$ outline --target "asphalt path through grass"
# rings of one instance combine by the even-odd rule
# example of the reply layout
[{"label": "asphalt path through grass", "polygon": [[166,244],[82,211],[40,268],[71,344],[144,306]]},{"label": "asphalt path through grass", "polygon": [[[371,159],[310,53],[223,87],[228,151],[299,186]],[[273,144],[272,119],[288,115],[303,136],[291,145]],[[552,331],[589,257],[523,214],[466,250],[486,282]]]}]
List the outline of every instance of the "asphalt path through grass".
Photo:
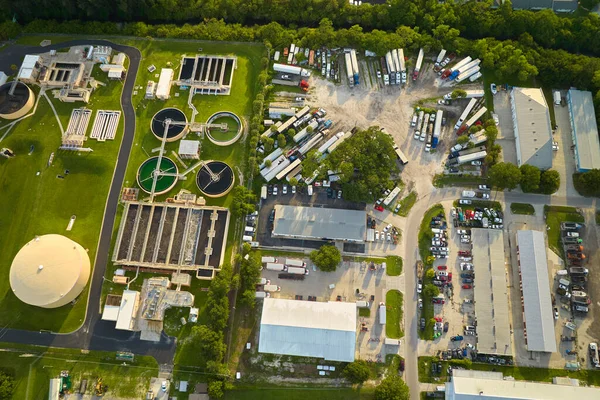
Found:
[{"label": "asphalt path through grass", "polygon": [[124,121],[124,132],[106,204],[96,256],[84,324],[76,331],[70,334],[56,334],[48,332],[36,332],[11,329],[7,327],[0,328],[0,341],[68,348],[73,348],[108,351],[129,351],[137,354],[153,356],[160,364],[171,364],[175,351],[175,340],[162,333],[160,342],[149,342],[140,340],[140,334],[126,331],[119,331],[114,328],[114,322],[102,321],[100,305],[103,280],[108,261],[113,227],[117,211],[121,189],[134,139],[136,119],[135,110],[132,104],[132,94],[141,60],[141,53],[137,48],[118,44],[103,40],[74,40],[44,47],[34,46],[11,45],[3,51],[0,60],[0,70],[11,71],[11,65],[20,65],[25,55],[43,53],[73,46],[94,45],[111,46],[114,50],[125,53],[129,58],[130,62],[121,97],[121,103]]}]

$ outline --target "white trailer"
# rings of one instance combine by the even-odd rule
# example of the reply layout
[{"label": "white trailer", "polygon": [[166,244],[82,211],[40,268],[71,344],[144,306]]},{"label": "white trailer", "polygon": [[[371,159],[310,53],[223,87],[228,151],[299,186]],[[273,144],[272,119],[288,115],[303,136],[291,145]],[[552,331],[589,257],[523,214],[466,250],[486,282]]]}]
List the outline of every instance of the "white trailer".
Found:
[{"label": "white trailer", "polygon": [[439,53],[436,59],[436,63],[438,64],[442,62],[444,59],[446,52],[445,48],[444,50],[443,48]]},{"label": "white trailer", "polygon": [[267,200],[267,185],[263,185],[261,188],[261,199],[265,200],[266,198]]},{"label": "white trailer", "polygon": [[477,98],[472,98],[463,112],[459,118],[454,128],[456,130],[457,130],[461,127],[463,123],[470,113],[473,108],[477,102]]},{"label": "white trailer", "polygon": [[[466,99],[479,98],[484,96],[484,90],[467,90],[465,91],[466,95],[465,97],[461,97],[461,99]],[[452,99],[452,93],[446,93],[448,94],[444,95],[444,99],[448,100]]]},{"label": "white trailer", "polygon": [[386,323],[386,308],[385,304],[381,303],[379,306],[378,310],[379,318],[379,322],[381,325],[385,325]]},{"label": "white trailer", "polygon": [[359,83],[359,69],[356,52],[353,48],[350,52],[352,67],[354,74],[354,82],[357,86]]},{"label": "white trailer", "polygon": [[349,86],[352,87],[354,86],[354,74],[351,61],[350,53],[345,53],[345,56],[346,72]]},{"label": "white trailer", "polygon": [[266,268],[267,270],[278,271],[285,271],[286,269],[285,265],[281,263],[268,263],[266,264]]},{"label": "white trailer", "polygon": [[399,84],[401,80],[401,73],[400,64],[399,60],[398,53],[397,49],[393,49],[392,52],[392,58],[394,62],[395,66],[396,74],[396,83]]},{"label": "white trailer", "polygon": [[419,52],[418,57],[416,62],[415,67],[413,74],[413,80],[416,81],[419,75],[420,69],[421,69],[424,56],[424,50],[421,48]]},{"label": "white trailer", "polygon": [[384,206],[387,206],[397,197],[401,190],[398,186],[396,186],[383,201]]},{"label": "white trailer", "polygon": [[269,284],[267,284],[263,286],[263,290],[266,292],[277,292],[281,291],[281,287],[277,285]]},{"label": "white trailer", "polygon": [[306,267],[306,263],[304,261],[297,259],[286,258],[285,264],[289,267],[291,266],[294,267]]},{"label": "white trailer", "polygon": [[262,169],[266,167],[266,161],[268,160],[272,162],[278,158],[283,154],[283,150],[280,148],[278,148],[265,157],[261,165],[260,164],[260,169]]},{"label": "white trailer", "polygon": [[294,115],[296,119],[299,119],[303,117],[310,111],[310,107],[308,106],[306,106],[301,109],[302,110],[297,111],[295,115]]},{"label": "white trailer", "polygon": [[459,83],[472,76],[480,71],[480,66],[476,66],[462,73],[456,78],[455,82],[458,83]]},{"label": "white trailer", "polygon": [[274,71],[282,73],[297,75],[299,75],[303,77],[309,77],[311,73],[307,70],[296,66],[274,63],[273,67]]},{"label": "white trailer", "polygon": [[261,263],[265,264],[268,263],[276,263],[277,261],[278,260],[274,257],[264,256],[262,257],[261,258]]},{"label": "white trailer", "polygon": [[482,151],[466,155],[457,157],[457,164],[463,164],[482,159],[486,157],[488,153],[484,150],[485,151]]},{"label": "white trailer", "polygon": [[468,129],[473,125],[487,112],[487,107],[483,107],[477,111],[469,120],[465,122],[465,129]]},{"label": "white trailer", "polygon": [[469,77],[469,81],[472,82],[473,82],[482,77],[482,73],[480,72],[478,72]]},{"label": "white trailer", "polygon": [[400,66],[400,72],[406,72],[405,61],[404,53],[403,49],[398,49],[398,55]]},{"label": "white trailer", "polygon": [[450,69],[451,72],[453,72],[457,70],[459,68],[467,64],[472,61],[472,58],[469,56],[460,61],[452,67]]},{"label": "white trailer", "polygon": [[395,84],[396,82],[396,71],[393,59],[392,58],[391,52],[387,52],[385,57],[386,61],[387,68],[389,76],[389,79],[391,84]]},{"label": "white trailer", "polygon": [[310,151],[313,147],[317,145],[319,141],[323,138],[323,134],[321,133],[317,133],[306,142],[298,151],[300,154],[304,155]]},{"label": "white trailer", "polygon": [[304,128],[293,137],[294,142],[298,143],[308,136],[311,133],[308,130],[309,126],[313,131],[317,128],[319,124],[317,120],[315,119],[314,119]]},{"label": "white trailer", "polygon": [[276,180],[281,180],[285,177],[297,167],[301,164],[301,160],[298,158],[292,162],[278,173],[276,176]]},{"label": "white trailer", "polygon": [[335,142],[339,139],[338,138],[337,136],[333,136],[318,148],[318,152],[322,154],[324,154],[327,149]]},{"label": "white trailer", "polygon": [[460,74],[474,67],[479,65],[481,61],[478,59],[476,59],[460,67],[455,70],[456,71]]},{"label": "white trailer", "polygon": [[485,134],[485,129],[482,129],[482,130],[476,133],[477,134],[470,135],[470,142],[471,142],[475,145],[479,145],[487,141],[487,137]]},{"label": "white trailer", "polygon": [[267,182],[269,182],[275,178],[277,174],[287,167],[291,163],[288,158],[282,155],[278,158],[272,163],[271,167],[267,167],[261,170],[260,173]]},{"label": "white trailer", "polygon": [[338,140],[333,143],[327,150],[328,154],[334,151],[341,143],[352,135],[352,132],[346,132],[348,133],[340,132],[335,135],[338,137]]},{"label": "white trailer", "polygon": [[294,56],[295,46],[295,44],[292,44],[289,51],[288,56],[287,63],[290,64],[291,64]]},{"label": "white trailer", "polygon": [[306,268],[302,267],[288,267],[287,270],[287,272],[291,274],[304,275],[308,275]]}]

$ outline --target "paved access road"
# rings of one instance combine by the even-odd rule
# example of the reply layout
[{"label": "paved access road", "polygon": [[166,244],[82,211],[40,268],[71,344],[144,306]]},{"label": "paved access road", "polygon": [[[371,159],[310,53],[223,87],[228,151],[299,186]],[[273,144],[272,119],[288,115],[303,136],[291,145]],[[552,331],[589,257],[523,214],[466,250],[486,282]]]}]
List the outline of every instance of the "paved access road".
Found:
[{"label": "paved access road", "polygon": [[132,93],[142,57],[140,51],[136,48],[113,43],[105,40],[74,40],[44,47],[34,46],[10,45],[2,53],[0,60],[0,70],[10,71],[11,64],[20,65],[26,54],[36,54],[73,46],[92,45],[108,45],[117,51],[125,53],[129,58],[130,62],[121,97],[121,103],[124,121],[124,132],[106,204],[96,256],[88,301],[88,306],[84,323],[78,330],[70,334],[56,334],[7,329],[0,330],[0,341],[58,347],[110,351],[130,351],[137,354],[154,356],[160,364],[172,363],[176,344],[174,339],[162,334],[160,342],[151,342],[141,341],[138,333],[114,330],[114,322],[101,321],[101,291],[109,255],[112,231],[116,215],[121,190],[134,138],[136,122],[135,110],[132,104]]}]

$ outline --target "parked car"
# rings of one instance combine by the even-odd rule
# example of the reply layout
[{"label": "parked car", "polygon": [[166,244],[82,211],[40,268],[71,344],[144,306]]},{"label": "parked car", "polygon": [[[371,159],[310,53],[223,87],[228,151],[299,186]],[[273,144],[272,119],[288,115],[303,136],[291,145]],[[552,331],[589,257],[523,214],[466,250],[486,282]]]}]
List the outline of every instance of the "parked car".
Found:
[{"label": "parked car", "polygon": [[461,341],[465,338],[464,337],[460,335],[456,335],[456,336],[451,337],[451,341]]},{"label": "parked car", "polygon": [[485,185],[480,185],[477,187],[481,190],[490,190],[490,187],[489,186],[484,184]]},{"label": "parked car", "polygon": [[472,204],[472,201],[467,199],[460,199],[459,202],[459,204],[465,205],[469,205]]},{"label": "parked car", "polygon": [[463,284],[462,287],[464,289],[472,289],[472,285],[468,284]]},{"label": "parked car", "polygon": [[445,265],[440,265],[436,268],[441,271],[443,270],[447,270],[447,266]]}]

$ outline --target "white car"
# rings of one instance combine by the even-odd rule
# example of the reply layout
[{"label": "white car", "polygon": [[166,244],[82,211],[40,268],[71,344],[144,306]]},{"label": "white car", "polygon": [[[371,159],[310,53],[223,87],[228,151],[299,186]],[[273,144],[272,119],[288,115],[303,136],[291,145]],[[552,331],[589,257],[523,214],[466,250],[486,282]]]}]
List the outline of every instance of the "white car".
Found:
[{"label": "white car", "polygon": [[388,232],[387,235],[387,241],[390,242],[392,241],[391,233]]},{"label": "white car", "polygon": [[558,151],[559,149],[559,147],[558,142],[554,141],[552,144],[552,147],[553,151]]},{"label": "white car", "polygon": [[462,150],[462,148],[463,148],[461,144],[457,144],[451,148],[451,151],[454,152]]},{"label": "white car", "polygon": [[291,189],[291,193],[294,194],[296,193],[296,186],[292,186]]},{"label": "white car", "polygon": [[421,309],[423,308],[423,301],[420,297],[418,300],[418,308]]},{"label": "white car", "polygon": [[278,188],[279,187],[275,186],[273,188],[273,195],[277,196],[278,194]]},{"label": "white car", "polygon": [[456,209],[457,208],[453,207],[451,209],[451,216],[454,217],[456,216]]},{"label": "white car", "polygon": [[465,230],[459,229],[458,231],[457,229],[457,234],[461,235],[466,234],[467,234],[467,231]]},{"label": "white car", "polygon": [[462,271],[472,271],[473,269],[473,264],[471,263],[461,262],[460,265]]},{"label": "white car", "polygon": [[420,132],[419,131],[415,131],[414,138],[415,140],[419,140],[420,136]]},{"label": "white car", "polygon": [[491,196],[487,193],[483,193],[482,196],[483,199],[489,199],[490,197]]},{"label": "white car", "polygon": [[165,392],[167,391],[167,381],[162,381],[161,388],[162,391]]},{"label": "white car", "polygon": [[420,282],[418,282],[417,287],[417,292],[419,295],[422,291],[422,283]]},{"label": "white car", "polygon": [[377,77],[377,78],[381,79],[381,71],[379,70],[376,71]]},{"label": "white car", "polygon": [[383,230],[383,232],[386,232],[391,229],[392,225],[393,224],[388,224]]},{"label": "white car", "polygon": [[419,140],[422,142],[425,142],[427,134],[426,136],[426,132],[422,132],[424,133],[421,133]]},{"label": "white car", "polygon": [[375,231],[375,240],[379,240],[379,231]]},{"label": "white car", "polygon": [[480,161],[473,161],[472,160],[471,165],[476,166],[481,166],[482,164],[482,162]]},{"label": "white car", "polygon": [[492,117],[496,126],[500,125],[499,124],[499,119],[498,115],[494,113],[493,115],[492,113]]},{"label": "white car", "polygon": [[477,187],[481,190],[490,190],[490,187],[487,185],[480,185]]},{"label": "white car", "polygon": [[288,191],[287,189],[287,185],[283,185],[282,190],[282,194],[285,195],[286,195]]},{"label": "white car", "polygon": [[459,204],[465,205],[469,205],[472,204],[472,201],[467,199],[460,199],[459,202]]}]

